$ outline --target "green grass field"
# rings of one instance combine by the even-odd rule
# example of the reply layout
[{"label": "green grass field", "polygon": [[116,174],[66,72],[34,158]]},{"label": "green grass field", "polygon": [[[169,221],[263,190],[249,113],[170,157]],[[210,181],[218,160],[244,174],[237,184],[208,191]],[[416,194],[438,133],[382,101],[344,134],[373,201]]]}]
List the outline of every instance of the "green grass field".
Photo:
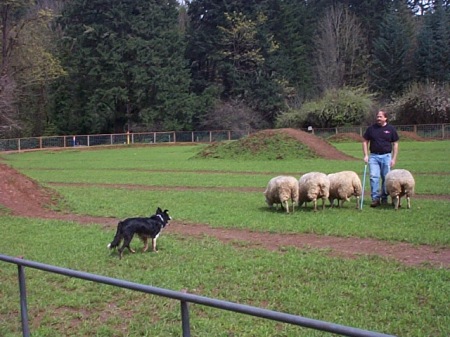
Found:
[{"label": "green grass field", "polygon": [[[241,228],[274,233],[306,233],[361,238],[369,237],[387,241],[433,245],[437,249],[450,246],[450,199],[441,197],[450,195],[450,142],[402,142],[397,167],[409,169],[415,175],[417,197],[412,199],[412,209],[370,209],[367,196],[363,211],[355,211],[353,202],[344,204],[344,208],[313,212],[308,207],[289,215],[266,208],[262,193],[269,179],[280,174],[300,175],[310,171],[332,172],[351,169],[362,175],[361,145],[357,143],[336,143],[336,148],[361,160],[344,161],[304,158],[283,160],[245,159],[204,159],[194,158],[204,146],[158,146],[35,152],[1,155],[5,162],[28,176],[57,191],[64,198],[58,208],[79,214],[122,218],[152,213],[157,206],[168,208],[175,219],[189,223],[203,223],[219,228]],[[30,260],[156,286],[256,306],[355,327],[402,336],[448,336],[450,332],[450,271],[425,265],[412,267],[380,258],[363,256],[353,259],[332,257],[322,250],[284,248],[274,252],[247,246],[245,241],[226,244],[207,236],[200,239],[166,233],[157,241],[161,253],[127,254],[122,261],[105,249],[115,232],[95,224],[88,226],[70,222],[12,217],[0,209],[2,234],[0,254],[23,256]],[[28,304],[32,336],[181,336],[179,302],[27,269]],[[330,336],[328,334],[199,306],[191,305],[191,328],[193,336]],[[16,266],[0,262],[0,336],[21,336]],[[438,200],[420,197],[424,194],[441,196]]]}]

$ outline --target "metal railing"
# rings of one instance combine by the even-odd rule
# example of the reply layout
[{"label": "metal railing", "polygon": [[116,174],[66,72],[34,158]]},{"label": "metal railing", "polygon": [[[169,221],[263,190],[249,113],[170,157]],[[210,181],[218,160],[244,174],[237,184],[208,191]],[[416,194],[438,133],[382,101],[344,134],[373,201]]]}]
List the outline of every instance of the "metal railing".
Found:
[{"label": "metal railing", "polygon": [[[394,125],[397,130],[401,132],[409,132],[413,133],[419,137],[426,139],[432,139],[441,140],[450,139],[450,124],[422,124],[418,125]],[[355,133],[361,136],[363,135],[367,127],[368,126],[341,126],[343,127],[327,128],[323,128],[311,129],[312,133],[317,136],[323,138],[327,138],[338,134],[347,133]]]},{"label": "metal railing", "polygon": [[18,151],[59,148],[71,148],[97,146],[114,145],[147,144],[170,143],[208,143],[229,140],[234,140],[239,139],[249,134],[248,132],[224,130],[226,131],[179,131],[157,132],[133,133],[109,134],[83,135],[57,136],[49,136],[6,139],[0,139],[0,152],[5,151]]},{"label": "metal railing", "polygon": [[[40,149],[69,148],[114,145],[146,144],[169,143],[210,143],[214,142],[239,139],[250,134],[249,131],[218,130],[214,131],[178,131],[156,132],[130,133],[83,135],[30,137],[26,138],[0,139],[0,152],[34,150]],[[414,132],[417,136],[428,139],[450,139],[450,124],[424,124],[422,125],[396,125],[397,131]],[[322,138],[327,138],[338,134],[347,133],[354,133],[362,136],[367,126],[344,126],[344,127],[299,129],[311,133]]]},{"label": "metal railing", "polygon": [[181,309],[181,317],[182,337],[191,337],[190,326],[189,303],[193,303],[257,317],[304,327],[345,336],[366,337],[370,337],[393,336],[380,333],[327,322],[250,306],[176,291],[140,284],[118,279],[88,273],[22,259],[0,254],[0,261],[16,264],[18,267],[18,277],[20,300],[21,319],[23,336],[26,337],[30,336],[30,331],[28,321],[27,294],[26,290],[25,267],[33,268],[66,276],[114,286],[173,299],[180,301]]}]

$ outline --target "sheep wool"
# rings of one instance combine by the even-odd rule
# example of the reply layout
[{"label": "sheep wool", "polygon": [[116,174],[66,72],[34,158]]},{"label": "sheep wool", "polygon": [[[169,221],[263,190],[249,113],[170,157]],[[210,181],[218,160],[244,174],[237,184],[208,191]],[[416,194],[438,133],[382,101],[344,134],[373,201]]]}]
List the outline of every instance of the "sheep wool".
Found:
[{"label": "sheep wool", "polygon": [[394,169],[389,172],[386,176],[385,184],[387,192],[390,196],[395,209],[397,210],[401,205],[401,198],[406,195],[407,204],[407,208],[410,209],[411,208],[410,199],[414,194],[415,185],[415,181],[413,176],[410,171],[403,169]]},{"label": "sheep wool", "polygon": [[288,214],[289,212],[289,200],[291,200],[292,206],[292,212],[294,212],[296,203],[298,199],[298,182],[296,178],[291,176],[277,176],[270,180],[264,193],[267,205],[272,208],[275,203],[278,209],[278,204],[281,204],[285,209]]},{"label": "sheep wool", "polygon": [[330,181],[327,175],[323,173],[319,172],[310,172],[301,176],[298,182],[299,186],[299,196],[298,205],[299,207],[304,203],[310,202],[312,201],[314,205],[314,211],[317,211],[317,200],[322,198],[322,209],[326,208],[325,207],[325,201],[329,196]]},{"label": "sheep wool", "polygon": [[362,185],[361,180],[356,172],[352,171],[342,171],[334,173],[328,174],[330,182],[329,197],[330,205],[332,208],[336,198],[338,201],[338,207],[341,207],[345,201],[350,201],[350,197],[352,196],[356,197],[356,208],[359,209],[360,207],[360,198],[362,194]]}]

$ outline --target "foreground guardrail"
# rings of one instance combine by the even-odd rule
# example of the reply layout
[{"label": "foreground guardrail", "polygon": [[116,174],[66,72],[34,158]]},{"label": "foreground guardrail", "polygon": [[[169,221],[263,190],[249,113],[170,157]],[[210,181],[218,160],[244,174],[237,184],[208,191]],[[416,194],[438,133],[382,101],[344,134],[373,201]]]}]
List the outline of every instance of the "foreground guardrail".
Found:
[{"label": "foreground guardrail", "polygon": [[188,303],[193,303],[262,318],[332,333],[345,336],[366,337],[384,337],[393,336],[380,333],[336,324],[289,314],[231,302],[180,292],[131,282],[69,269],[0,254],[0,261],[16,264],[18,267],[18,278],[19,284],[21,317],[23,336],[30,337],[30,331],[28,321],[27,296],[26,290],[25,267],[33,268],[49,272],[67,276],[110,285],[173,299],[180,301],[181,307],[182,337],[190,337],[190,320]]}]

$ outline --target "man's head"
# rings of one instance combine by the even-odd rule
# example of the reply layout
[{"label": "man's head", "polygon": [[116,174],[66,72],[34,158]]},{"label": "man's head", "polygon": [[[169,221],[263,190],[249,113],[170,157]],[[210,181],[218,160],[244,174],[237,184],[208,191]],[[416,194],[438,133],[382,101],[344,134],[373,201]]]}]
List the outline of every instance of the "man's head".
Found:
[{"label": "man's head", "polygon": [[388,116],[386,112],[382,110],[379,110],[376,116],[376,120],[378,125],[383,126],[387,124],[387,122]]}]

